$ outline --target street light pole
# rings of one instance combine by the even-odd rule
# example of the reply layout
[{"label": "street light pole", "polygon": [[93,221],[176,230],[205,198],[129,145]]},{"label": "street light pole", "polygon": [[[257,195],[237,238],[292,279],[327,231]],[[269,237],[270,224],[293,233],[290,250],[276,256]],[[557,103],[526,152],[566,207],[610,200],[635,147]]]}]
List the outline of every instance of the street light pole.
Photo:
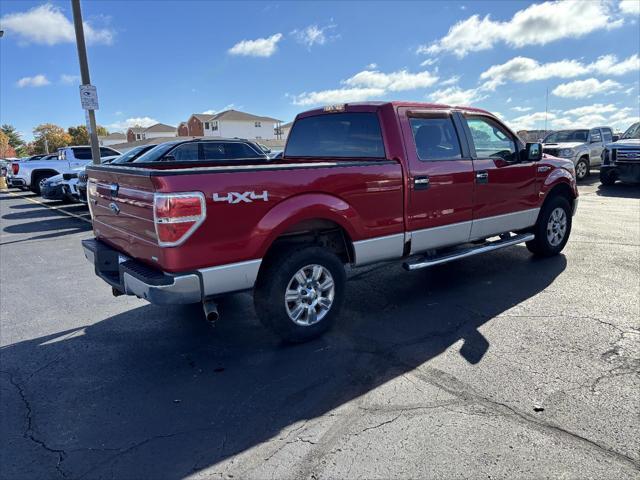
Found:
[{"label": "street light pole", "polygon": [[[82,17],[80,4],[80,0],[71,0],[72,6],[75,31],[79,62],[80,65],[82,85],[91,85],[87,56]],[[87,110],[89,121],[89,132],[93,164],[100,164],[100,152],[96,127],[95,110]]]}]

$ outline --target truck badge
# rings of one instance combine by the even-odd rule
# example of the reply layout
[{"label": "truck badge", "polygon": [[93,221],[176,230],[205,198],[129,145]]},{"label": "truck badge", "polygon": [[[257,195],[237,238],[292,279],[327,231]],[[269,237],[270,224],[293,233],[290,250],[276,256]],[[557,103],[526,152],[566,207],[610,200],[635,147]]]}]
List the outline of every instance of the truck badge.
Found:
[{"label": "truck badge", "polygon": [[268,200],[268,191],[263,191],[262,193],[258,194],[252,191],[247,192],[230,192],[225,195],[221,195],[217,193],[213,193],[213,202],[225,202],[230,204],[247,203],[252,203],[253,201],[260,200],[267,202]]}]

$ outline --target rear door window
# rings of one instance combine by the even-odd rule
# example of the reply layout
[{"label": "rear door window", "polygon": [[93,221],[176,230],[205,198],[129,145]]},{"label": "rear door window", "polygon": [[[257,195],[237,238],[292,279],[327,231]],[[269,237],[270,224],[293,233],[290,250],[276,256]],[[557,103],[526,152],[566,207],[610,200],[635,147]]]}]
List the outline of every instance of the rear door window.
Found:
[{"label": "rear door window", "polygon": [[92,160],[91,149],[90,147],[76,147],[78,148],[73,148],[73,152],[76,159],[81,160]]},{"label": "rear door window", "polygon": [[195,161],[199,161],[198,147],[199,143],[186,143],[180,145],[174,149],[168,154],[172,155],[176,159],[174,160],[180,162]]},{"label": "rear door window", "polygon": [[234,142],[202,142],[203,150],[204,160],[218,160],[239,159],[264,158],[264,156],[253,149],[248,145],[244,143]]},{"label": "rear door window", "polygon": [[435,116],[427,118],[417,117],[409,118],[415,143],[418,158],[423,161],[434,161],[452,159],[460,159],[462,156],[459,139],[451,117],[449,116]]},{"label": "rear door window", "polygon": [[612,142],[613,140],[613,135],[611,129],[605,128],[602,129],[603,138],[604,142]]},{"label": "rear door window", "polygon": [[385,158],[384,146],[379,122],[376,113],[370,112],[359,112],[357,113],[334,113],[302,118],[295,122],[289,136],[285,152],[285,157],[355,158]]}]

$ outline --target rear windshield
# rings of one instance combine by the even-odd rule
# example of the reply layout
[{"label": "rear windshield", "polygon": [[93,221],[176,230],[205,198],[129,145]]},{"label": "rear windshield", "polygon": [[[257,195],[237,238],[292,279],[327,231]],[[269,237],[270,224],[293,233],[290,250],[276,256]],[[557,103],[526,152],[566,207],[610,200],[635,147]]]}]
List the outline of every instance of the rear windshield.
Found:
[{"label": "rear windshield", "polygon": [[372,112],[363,112],[359,113],[345,113],[327,114],[303,118],[296,121],[289,136],[284,156],[290,157],[355,158],[384,158],[385,154],[380,126],[377,115]]}]

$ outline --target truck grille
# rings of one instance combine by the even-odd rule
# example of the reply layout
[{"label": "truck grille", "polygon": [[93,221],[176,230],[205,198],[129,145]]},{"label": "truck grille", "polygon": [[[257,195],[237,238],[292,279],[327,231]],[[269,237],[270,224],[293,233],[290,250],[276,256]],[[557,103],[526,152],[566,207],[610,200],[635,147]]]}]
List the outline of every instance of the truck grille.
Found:
[{"label": "truck grille", "polygon": [[634,150],[628,149],[630,150],[615,150],[615,157],[616,162],[635,162],[640,161],[640,149],[632,149]]},{"label": "truck grille", "polygon": [[559,149],[549,148],[544,148],[543,151],[543,153],[557,157]]}]

